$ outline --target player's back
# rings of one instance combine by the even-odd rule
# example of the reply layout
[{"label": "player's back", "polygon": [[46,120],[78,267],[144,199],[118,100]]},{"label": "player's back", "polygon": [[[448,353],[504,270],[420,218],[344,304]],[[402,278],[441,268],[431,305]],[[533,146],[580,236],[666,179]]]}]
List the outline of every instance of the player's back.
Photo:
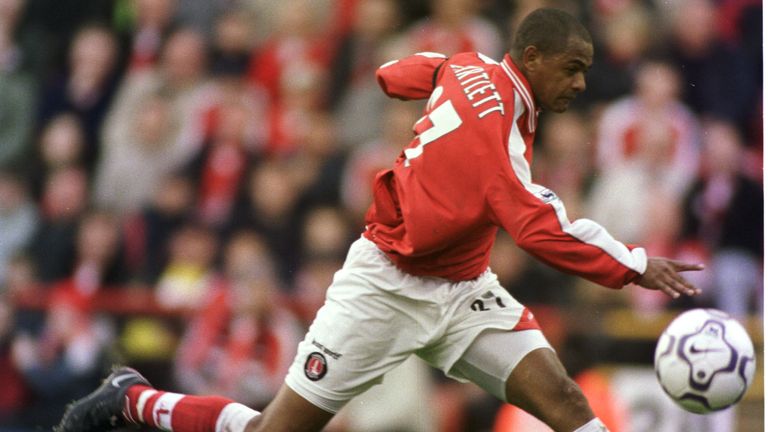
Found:
[{"label": "player's back", "polygon": [[[366,236],[375,242],[399,267],[413,274],[438,276],[458,280],[476,277],[487,267],[491,248],[497,230],[487,203],[488,190],[494,177],[502,174],[510,165],[506,146],[515,112],[512,82],[498,64],[475,53],[462,53],[445,60],[433,74],[433,90],[425,109],[425,115],[414,126],[415,137],[399,157],[393,169],[380,173],[374,186],[374,203],[368,213]],[[416,78],[416,86],[425,84]]]}]

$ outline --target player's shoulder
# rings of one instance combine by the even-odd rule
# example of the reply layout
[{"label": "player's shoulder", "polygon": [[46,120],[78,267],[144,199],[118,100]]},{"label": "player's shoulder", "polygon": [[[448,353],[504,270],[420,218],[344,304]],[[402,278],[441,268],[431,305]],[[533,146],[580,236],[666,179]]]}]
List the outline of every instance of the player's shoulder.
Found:
[{"label": "player's shoulder", "polygon": [[446,63],[454,72],[460,80],[469,75],[482,73],[485,78],[498,82],[498,77],[504,75],[500,62],[491,57],[479,52],[462,52],[454,55],[448,58]]},{"label": "player's shoulder", "polygon": [[499,66],[499,62],[496,60],[480,52],[463,52],[452,55],[449,59],[449,62],[455,64],[470,65],[474,65],[482,67],[488,67]]},{"label": "player's shoulder", "polygon": [[471,86],[466,90],[471,91],[474,86],[480,86],[487,81],[492,82],[494,86],[498,86],[500,91],[505,94],[509,92],[510,88],[507,84],[509,80],[505,78],[505,73],[500,62],[486,55],[479,52],[462,52],[449,57],[446,62],[446,69],[452,70],[452,74],[459,83],[458,85],[464,87]]}]

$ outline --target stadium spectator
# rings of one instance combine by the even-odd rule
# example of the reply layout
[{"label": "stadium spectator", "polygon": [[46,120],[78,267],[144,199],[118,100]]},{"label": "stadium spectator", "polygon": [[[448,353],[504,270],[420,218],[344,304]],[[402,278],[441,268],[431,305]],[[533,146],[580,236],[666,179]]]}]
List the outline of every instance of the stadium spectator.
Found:
[{"label": "stadium spectator", "polygon": [[41,169],[45,172],[50,172],[56,169],[82,165],[85,149],[85,134],[80,121],[74,113],[64,112],[52,118],[42,131],[39,141],[39,158],[44,165]]},{"label": "stadium spectator", "polygon": [[160,276],[168,261],[169,245],[174,233],[185,225],[194,215],[194,203],[195,197],[192,181],[181,174],[169,174],[161,179],[157,188],[154,192],[150,203],[135,214],[124,215],[124,237],[126,241],[126,264],[134,276],[134,280],[146,285],[153,286]]},{"label": "stadium spectator", "polygon": [[211,69],[214,74],[219,71],[231,71],[244,78],[248,69],[255,48],[256,40],[250,14],[241,9],[235,9],[226,11],[216,18],[213,29],[211,60]]},{"label": "stadium spectator", "polygon": [[64,288],[77,294],[86,300],[90,300],[99,293],[105,290],[113,290],[120,289],[125,280],[124,258],[118,220],[113,214],[105,211],[89,211],[82,216],[78,225],[75,241],[75,254],[74,265],[70,273],[64,278],[54,281],[53,290]]},{"label": "stadium spectator", "polygon": [[233,232],[244,229],[253,229],[264,238],[275,260],[278,276],[285,285],[289,287],[299,261],[300,249],[300,213],[299,204],[300,192],[293,171],[284,161],[274,160],[267,160],[255,165],[249,173],[244,193],[239,199],[227,232]]},{"label": "stadium spectator", "polygon": [[715,121],[706,123],[704,128],[703,171],[684,199],[684,222],[681,232],[682,239],[694,242],[702,246],[711,263],[708,272],[711,285],[707,292],[716,307],[743,319],[751,312],[762,313],[763,276],[760,266],[764,255],[763,234],[763,193],[761,184],[743,174],[744,150],[739,132],[732,123]]},{"label": "stadium spectator", "polygon": [[700,126],[694,115],[678,98],[680,79],[674,68],[669,63],[650,61],[643,65],[637,75],[635,93],[610,104],[604,111],[597,124],[596,156],[596,166],[599,176],[592,190],[587,215],[605,226],[619,237],[629,242],[644,242],[643,235],[654,228],[646,224],[648,220],[644,215],[648,212],[650,200],[664,193],[671,199],[680,199],[693,180],[698,166],[700,147]]},{"label": "stadium spectator", "polygon": [[301,256],[292,285],[289,290],[289,297],[292,307],[306,327],[310,324],[315,315],[324,302],[326,290],[332,280],[334,274],[343,262],[344,251],[350,240],[349,235],[350,231],[345,215],[338,209],[330,206],[311,208],[304,217],[301,229]]},{"label": "stadium spectator", "polygon": [[110,332],[101,322],[95,320],[89,308],[88,300],[78,292],[62,286],[51,293],[49,308],[44,326],[40,334],[18,333],[13,340],[12,353],[14,365],[22,374],[33,395],[33,402],[25,409],[29,428],[52,427],[71,400],[82,396],[88,387],[97,384],[104,364],[107,360]]},{"label": "stadium spectator", "polygon": [[185,168],[185,172],[188,177],[196,180],[196,211],[200,220],[213,228],[223,228],[230,219],[237,197],[243,186],[247,177],[247,172],[254,154],[250,151],[255,145],[248,141],[248,124],[251,119],[250,112],[242,101],[234,100],[217,105],[211,115],[215,117],[212,128],[201,148]]},{"label": "stadium spectator", "polygon": [[24,55],[28,61],[32,61],[34,69],[39,69],[35,75],[42,83],[66,69],[71,57],[71,43],[80,29],[95,23],[109,23],[113,17],[116,2],[95,0],[23,0],[24,8],[23,20],[20,24],[24,31],[20,36]]},{"label": "stadium spectator", "polygon": [[[727,45],[743,53],[751,69],[751,75],[754,81],[749,86],[750,92],[763,86],[763,47],[762,40],[763,30],[762,19],[763,3],[758,0],[736,0],[738,1],[718,2],[718,15],[717,22],[719,30],[720,39]],[[755,178],[762,179],[763,118],[764,103],[761,91],[753,91],[754,106],[749,115],[747,124],[736,125],[745,138],[745,144],[755,152],[756,166],[755,171],[761,173]]]},{"label": "stadium spectator", "polygon": [[269,252],[261,239],[252,232],[243,231],[235,234],[224,247],[223,271],[213,290],[209,294],[200,312],[187,328],[179,346],[174,364],[176,380],[182,390],[199,394],[214,393],[236,398],[251,407],[263,407],[272,399],[281,385],[283,376],[294,356],[296,346],[304,332],[298,321],[280,301],[279,281],[275,275]]},{"label": "stadium spectator", "polygon": [[78,118],[70,113],[61,113],[49,121],[42,129],[36,143],[35,158],[30,164],[29,170],[36,174],[29,177],[33,196],[40,200],[46,179],[57,170],[67,168],[82,166],[85,150],[85,137],[83,128]]},{"label": "stadium spectator", "polygon": [[[35,265],[29,256],[23,254],[14,256],[8,265],[5,283],[0,288],[0,297],[12,308],[13,324],[9,336],[13,336],[19,333],[39,334],[44,325],[48,310],[39,306],[46,306],[50,290],[49,285],[40,283],[36,270]],[[29,398],[26,402],[32,402]]]},{"label": "stadium spectator", "polygon": [[591,124],[583,114],[577,111],[570,111],[561,115],[550,117],[541,124],[541,145],[533,151],[538,160],[537,164],[533,168],[535,176],[544,184],[556,191],[561,200],[568,206],[569,216],[576,218],[584,216],[585,212],[583,206],[594,176],[594,168],[593,156],[595,151],[593,137],[594,131],[589,128]]},{"label": "stadium spectator", "polygon": [[305,208],[320,205],[338,205],[340,201],[339,192],[341,185],[342,171],[347,159],[347,150],[341,146],[338,136],[338,127],[329,113],[321,110],[308,113],[303,119],[307,127],[299,130],[297,137],[298,151],[287,160],[296,182],[296,186],[301,194],[301,206]]},{"label": "stadium spectator", "polygon": [[588,77],[588,83],[590,90],[579,104],[597,109],[632,92],[636,73],[649,52],[654,48],[658,35],[652,34],[652,24],[653,16],[643,2],[628,2],[628,5],[612,14],[609,19],[600,20],[592,26],[596,37],[596,49],[598,54]]},{"label": "stadium spectator", "polygon": [[204,134],[209,141],[218,131],[220,118],[219,111],[226,105],[234,106],[238,105],[247,111],[248,120],[240,138],[244,140],[248,151],[254,154],[262,154],[268,136],[267,103],[265,91],[248,83],[247,74],[254,48],[254,38],[248,15],[240,9],[236,9],[217,17],[211,49],[210,75],[215,87],[214,104],[206,111],[204,121]]},{"label": "stadium spectator", "polygon": [[33,298],[39,300],[44,296],[41,291],[41,287],[37,277],[35,265],[29,256],[23,252],[12,257],[8,262],[6,266],[6,276],[3,285],[0,287],[1,295],[5,295],[12,300]]},{"label": "stadium spectator", "polygon": [[149,94],[140,103],[133,115],[130,128],[126,128],[126,133],[104,142],[103,155],[96,170],[92,200],[97,206],[118,212],[131,214],[136,212],[147,204],[158,187],[162,177],[168,173],[180,168],[189,156],[188,151],[177,138],[180,125],[172,113],[171,100],[161,94]]},{"label": "stadium spectator", "polygon": [[[339,45],[331,62],[327,86],[328,107],[332,111],[337,122],[341,142],[346,147],[353,148],[377,138],[386,130],[378,119],[379,113],[385,110],[387,99],[380,91],[375,81],[371,79],[379,65],[392,59],[386,57],[390,45],[394,45],[398,35],[395,31],[400,27],[401,18],[396,0],[360,0],[357,5],[351,30],[339,41]],[[356,127],[344,127],[353,123]]]},{"label": "stadium spectator", "polygon": [[252,84],[263,88],[267,92],[269,104],[273,107],[282,104],[286,86],[293,87],[288,81],[303,78],[303,74],[292,77],[305,68],[312,70],[324,69],[328,65],[334,44],[328,33],[330,29],[328,24],[329,14],[328,10],[322,8],[323,2],[304,0],[290,0],[281,3],[280,7],[273,10],[274,30],[267,39],[256,48],[249,72],[249,78]]},{"label": "stadium spectator", "polygon": [[170,310],[187,311],[198,311],[213,285],[215,273],[214,262],[216,255],[217,239],[213,231],[199,223],[190,222],[174,233],[170,240],[168,262],[161,274],[155,288],[155,293],[157,301],[160,305]]},{"label": "stadium spectator", "polygon": [[349,245],[355,238],[350,236],[351,229],[345,214],[336,206],[319,206],[311,209],[304,218],[302,230],[302,254],[306,257],[326,257],[341,260],[345,257]]},{"label": "stadium spectator", "polygon": [[126,141],[126,137],[134,136],[133,130],[138,113],[144,108],[148,99],[162,95],[162,99],[167,101],[170,110],[168,123],[174,126],[174,133],[164,139],[173,147],[173,165],[186,163],[199,148],[203,139],[202,121],[204,112],[209,106],[214,90],[207,81],[206,46],[201,34],[182,28],[172,33],[163,47],[159,64],[155,67],[149,68],[127,75],[122,82],[104,125],[101,141],[107,145],[118,145]]},{"label": "stadium spectator", "polygon": [[[55,312],[58,300],[73,308],[75,328],[67,329],[70,321],[60,324],[55,315],[53,323],[48,322],[44,325],[65,325],[64,332],[84,332],[83,337],[98,337],[99,350],[108,351],[113,335],[113,324],[110,318],[103,319],[92,316],[92,307],[98,297],[105,299],[111,293],[118,292],[125,288],[125,273],[118,220],[113,214],[105,211],[89,210],[81,215],[75,228],[73,257],[69,260],[71,264],[66,274],[45,284],[45,292],[49,293],[48,320]],[[89,365],[89,373],[97,373],[102,369],[103,363]],[[18,293],[27,296],[34,293],[35,287],[26,288],[30,292]],[[78,339],[73,335],[68,335],[75,345],[86,342],[74,342]],[[49,365],[54,369],[50,372],[55,373],[60,366]],[[77,391],[71,388],[68,392]],[[90,349],[98,349],[93,345]],[[61,342],[67,344],[69,340]],[[45,382],[41,381],[38,386]],[[88,333],[93,330],[93,334]]]},{"label": "stadium spectator", "polygon": [[99,134],[104,120],[116,90],[120,72],[117,67],[118,55],[118,46],[114,34],[110,28],[100,24],[92,24],[80,28],[75,35],[68,50],[68,63],[66,69],[52,78],[49,84],[42,88],[38,101],[39,119],[38,124],[43,125],[61,113],[72,113],[78,120],[83,130],[84,149],[81,156],[83,165],[90,174],[99,158],[101,146]]},{"label": "stadium spectator", "polygon": [[288,157],[300,152],[302,138],[312,133],[307,124],[302,120],[306,117],[310,117],[320,110],[323,93],[323,85],[325,78],[325,72],[312,64],[291,63],[290,70],[285,71],[279,84],[280,98],[269,103],[267,109],[268,128],[269,132],[264,153],[269,157]]},{"label": "stadium spectator", "polygon": [[430,16],[411,25],[407,31],[410,47],[413,52],[438,52],[448,55],[464,52],[477,51],[494,58],[502,54],[503,46],[499,31],[491,22],[479,15],[477,3],[469,0],[430,0]]},{"label": "stadium spectator", "polygon": [[0,287],[6,284],[7,268],[12,259],[23,252],[31,241],[37,227],[39,218],[37,207],[31,196],[23,179],[20,175],[9,169],[0,169]]},{"label": "stadium spectator", "polygon": [[[230,284],[235,284],[241,282],[247,282],[256,284],[265,289],[261,293],[266,298],[278,301],[279,297],[274,296],[276,288],[280,287],[280,282],[275,276],[275,264],[271,254],[263,239],[254,230],[242,230],[233,234],[223,247],[223,255],[221,267],[222,277]],[[247,290],[239,289],[236,296],[247,294]],[[258,299],[247,297],[254,302]]]},{"label": "stadium spectator", "polygon": [[30,255],[36,267],[38,276],[43,283],[49,283],[70,276],[75,260],[75,245],[77,229],[80,219],[85,213],[87,206],[87,179],[86,174],[83,170],[76,167],[69,167],[56,170],[45,180],[42,199],[40,203],[40,223],[30,244]]},{"label": "stadium spectator", "polygon": [[124,67],[129,74],[149,69],[156,67],[161,60],[163,46],[167,43],[167,39],[177,30],[178,26],[176,15],[179,4],[178,0],[133,0],[126,3],[127,8],[120,11],[121,42],[127,54]]},{"label": "stadium spectator", "polygon": [[669,46],[670,63],[678,69],[684,84],[681,95],[682,100],[699,115],[715,118],[732,122],[743,128],[747,126],[760,99],[759,93],[753,90],[755,85],[760,79],[754,76],[755,69],[753,65],[756,59],[750,57],[741,46],[725,43],[718,34],[716,3],[712,0],[685,0],[677,2],[670,3],[672,20],[671,24]]},{"label": "stadium spectator", "polygon": [[302,257],[290,292],[290,296],[293,307],[304,324],[308,326],[324,302],[327,288],[332,281],[334,274],[343,263],[345,252],[352,240],[349,235],[350,229],[346,216],[336,207],[326,206],[310,209],[303,221],[301,242],[302,248]]}]

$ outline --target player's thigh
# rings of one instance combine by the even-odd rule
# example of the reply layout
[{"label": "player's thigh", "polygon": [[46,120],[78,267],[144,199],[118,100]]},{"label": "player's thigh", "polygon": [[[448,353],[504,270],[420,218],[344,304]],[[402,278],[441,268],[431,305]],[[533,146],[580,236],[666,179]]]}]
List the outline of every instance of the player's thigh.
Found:
[{"label": "player's thigh", "polygon": [[517,331],[511,330],[488,329],[477,335],[460,358],[451,368],[449,375],[461,380],[467,380],[473,382],[502,401],[508,401],[509,383],[512,374],[529,354],[538,350],[553,352],[550,345],[540,330],[534,329]]},{"label": "player's thigh", "polygon": [[332,418],[334,414],[319,408],[295,392],[284,384],[277,395],[261,415],[253,419],[248,425],[245,432],[311,432],[320,431]]},{"label": "player's thigh", "polygon": [[349,400],[381,381],[383,375],[402,362],[428,338],[431,320],[428,315],[432,310],[428,308],[425,312],[419,303],[379,287],[387,283],[396,284],[399,276],[395,269],[378,265],[377,256],[364,256],[365,261],[358,265],[357,261],[352,261],[336,274],[333,284],[328,290],[326,302],[319,311],[304,340],[299,344],[296,356],[286,378],[287,386],[313,404],[329,412],[338,412]]},{"label": "player's thigh", "polygon": [[327,304],[320,311],[305,337],[298,347],[296,355],[286,378],[286,384],[297,393],[326,411],[337,412],[351,399],[381,381],[383,375],[406,359],[411,350],[404,341],[406,328],[402,324],[396,311],[391,314],[384,310],[371,315],[369,319],[359,318],[339,310],[341,306]]}]

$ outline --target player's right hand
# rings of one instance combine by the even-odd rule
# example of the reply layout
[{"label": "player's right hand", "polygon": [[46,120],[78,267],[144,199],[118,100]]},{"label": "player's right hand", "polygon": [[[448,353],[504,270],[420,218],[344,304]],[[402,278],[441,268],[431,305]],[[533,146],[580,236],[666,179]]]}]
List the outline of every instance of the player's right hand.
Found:
[{"label": "player's right hand", "polygon": [[700,294],[702,291],[694,286],[678,273],[688,271],[699,271],[704,269],[704,265],[700,264],[692,264],[660,257],[649,257],[646,270],[634,283],[648,289],[661,291],[674,298],[678,298],[681,294],[691,296]]}]

